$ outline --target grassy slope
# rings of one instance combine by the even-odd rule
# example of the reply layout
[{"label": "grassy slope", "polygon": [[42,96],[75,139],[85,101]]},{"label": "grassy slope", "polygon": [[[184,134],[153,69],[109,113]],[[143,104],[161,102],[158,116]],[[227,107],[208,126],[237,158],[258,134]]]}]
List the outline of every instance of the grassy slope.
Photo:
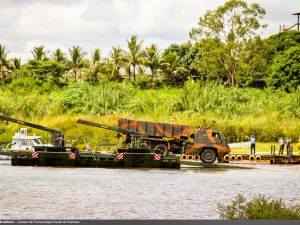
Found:
[{"label": "grassy slope", "polygon": [[[21,93],[6,91],[2,91],[0,95],[0,113],[46,126],[62,130],[67,139],[73,139],[80,143],[87,139],[93,147],[102,142],[106,142],[110,139],[116,142],[114,132],[77,124],[75,120],[82,118],[110,125],[115,125],[120,117],[152,121],[193,125],[208,125],[214,118],[218,123],[213,127],[222,131],[230,142],[247,141],[250,134],[257,134],[259,141],[271,140],[275,141],[281,136],[292,136],[295,141],[300,134],[300,120],[297,113],[299,108],[294,107],[298,102],[293,100],[294,96],[281,93],[268,93],[258,90],[237,89],[233,90],[224,89],[217,86],[205,86],[199,89],[197,84],[193,84],[183,89],[176,88],[155,90],[136,90],[129,85],[121,86],[115,89],[109,86],[93,87],[68,88],[64,90],[58,90],[43,94],[35,92]],[[14,124],[0,125],[0,141],[10,141],[12,134],[22,126]],[[30,129],[30,131],[47,137],[45,132]],[[81,96],[76,96],[81,90],[85,94]],[[278,101],[282,102],[280,106],[276,105]],[[291,105],[293,107],[285,109]]]}]

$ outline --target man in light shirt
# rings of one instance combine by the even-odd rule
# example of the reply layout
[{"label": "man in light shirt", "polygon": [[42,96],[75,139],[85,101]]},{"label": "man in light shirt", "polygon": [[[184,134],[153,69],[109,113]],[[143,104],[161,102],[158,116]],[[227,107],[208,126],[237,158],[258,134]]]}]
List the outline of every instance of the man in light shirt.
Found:
[{"label": "man in light shirt", "polygon": [[255,150],[256,145],[255,147],[256,141],[256,137],[255,139],[254,135],[251,135],[250,140],[250,144],[251,154],[255,154],[256,148]]},{"label": "man in light shirt", "polygon": [[283,155],[284,147],[285,143],[283,138],[281,137],[278,142],[280,147],[279,150],[279,155]]}]

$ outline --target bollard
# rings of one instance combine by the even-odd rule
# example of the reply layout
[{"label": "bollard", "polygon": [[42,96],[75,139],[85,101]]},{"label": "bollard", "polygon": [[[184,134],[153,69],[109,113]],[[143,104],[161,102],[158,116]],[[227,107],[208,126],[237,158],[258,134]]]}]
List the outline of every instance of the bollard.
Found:
[{"label": "bollard", "polygon": [[271,155],[275,155],[275,146],[273,145],[271,145]]}]

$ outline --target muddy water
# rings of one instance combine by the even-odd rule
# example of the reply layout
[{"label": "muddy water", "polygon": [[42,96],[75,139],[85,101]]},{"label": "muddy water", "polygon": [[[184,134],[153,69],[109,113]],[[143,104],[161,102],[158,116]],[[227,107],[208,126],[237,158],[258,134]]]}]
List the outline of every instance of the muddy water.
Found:
[{"label": "muddy water", "polygon": [[300,166],[280,165],[250,165],[253,169],[189,169],[173,170],[151,169],[111,169],[89,168],[61,168],[39,167],[11,167],[8,161],[0,161],[0,219],[218,219],[217,202],[227,203],[238,193],[242,193],[248,198],[260,193],[285,199],[286,204],[300,204]]}]

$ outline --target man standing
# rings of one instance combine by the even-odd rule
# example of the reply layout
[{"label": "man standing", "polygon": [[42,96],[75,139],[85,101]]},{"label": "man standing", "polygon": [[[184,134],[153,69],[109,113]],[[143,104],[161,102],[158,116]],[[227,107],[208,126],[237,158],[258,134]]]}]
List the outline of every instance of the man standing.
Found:
[{"label": "man standing", "polygon": [[287,153],[288,156],[291,152],[291,138],[287,137],[285,141],[286,145]]},{"label": "man standing", "polygon": [[256,149],[255,151],[256,137],[255,139],[254,135],[251,135],[250,139],[250,143],[251,155],[254,154],[255,154],[255,153]]},{"label": "man standing", "polygon": [[284,147],[284,139],[281,137],[278,142],[280,147],[279,150],[279,155],[283,155]]}]

